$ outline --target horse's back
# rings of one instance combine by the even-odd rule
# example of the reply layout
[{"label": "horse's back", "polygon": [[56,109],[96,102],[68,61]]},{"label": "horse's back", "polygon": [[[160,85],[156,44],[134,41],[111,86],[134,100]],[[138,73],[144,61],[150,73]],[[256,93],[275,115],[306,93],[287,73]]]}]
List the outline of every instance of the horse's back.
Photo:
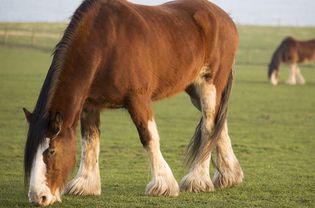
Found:
[{"label": "horse's back", "polygon": [[[205,64],[205,51],[208,48],[216,54],[213,58],[220,59],[223,55],[218,54],[228,47],[232,49],[225,53],[230,55],[233,60],[237,46],[236,40],[237,32],[234,24],[227,14],[214,5],[204,0],[198,0],[194,1],[184,0],[175,1],[158,6],[146,6],[134,4],[123,0],[115,1],[107,0],[103,0],[94,21],[94,32],[96,36],[94,39],[102,40],[105,42],[99,45],[108,47],[100,48],[102,58],[104,59],[93,84],[93,89],[102,89],[102,95],[100,95],[99,90],[91,90],[95,97],[107,97],[109,103],[120,105],[128,94],[146,93],[154,100],[158,100],[184,90],[189,85],[194,81],[200,70]],[[194,16],[200,10],[204,11],[207,15],[209,22],[214,22],[215,27],[211,27],[206,31],[196,20]],[[205,45],[206,36],[210,37],[217,36],[216,43],[209,46]],[[105,30],[101,34],[98,29],[108,24],[112,27],[111,31]],[[108,32],[110,37],[106,37]]]},{"label": "horse's back", "polygon": [[283,47],[283,52],[282,58],[283,56],[283,62],[291,64],[298,63],[306,63],[310,61],[315,60],[315,39],[303,41],[297,40],[295,38],[291,37],[286,37],[281,44],[282,49]]},{"label": "horse's back", "polygon": [[315,59],[315,39],[310,39],[312,40],[303,41],[299,42],[298,51],[298,52],[300,56],[299,62],[302,63],[308,63],[310,61],[314,61]]}]

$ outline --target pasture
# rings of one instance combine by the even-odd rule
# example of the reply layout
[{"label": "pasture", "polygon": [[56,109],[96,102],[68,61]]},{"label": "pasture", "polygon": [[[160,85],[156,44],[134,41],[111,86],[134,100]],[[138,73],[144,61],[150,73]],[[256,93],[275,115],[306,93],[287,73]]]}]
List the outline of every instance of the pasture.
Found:
[{"label": "pasture", "polygon": [[[106,111],[102,112],[100,165],[102,185],[102,195],[98,197],[77,197],[67,196],[63,198],[63,203],[52,206],[55,207],[208,207],[315,207],[315,93],[315,64],[302,65],[301,69],[308,83],[304,86],[288,86],[283,83],[288,78],[288,67],[282,66],[279,86],[275,87],[271,86],[267,79],[267,66],[274,50],[285,36],[291,35],[299,39],[314,38],[315,28],[283,28],[239,26],[240,38],[240,47],[236,64],[236,76],[229,109],[229,130],[235,152],[242,166],[246,178],[239,187],[207,193],[194,194],[182,192],[178,198],[168,198],[164,197],[152,198],[144,195],[144,188],[151,178],[146,154],[142,147],[136,130],[127,112],[122,110]],[[0,207],[30,207],[23,183],[23,151],[26,137],[27,125],[21,107],[33,108],[51,60],[50,51],[57,42],[65,24],[7,24],[1,23],[0,28],[0,194]],[[170,99],[156,103],[154,108],[161,140],[161,149],[178,182],[188,171],[183,164],[184,151],[194,131],[200,116],[191,104],[187,95],[181,94]],[[80,140],[78,136],[77,162],[80,158]],[[36,28],[36,33],[30,32],[28,28]],[[5,33],[14,27],[15,33]]]}]

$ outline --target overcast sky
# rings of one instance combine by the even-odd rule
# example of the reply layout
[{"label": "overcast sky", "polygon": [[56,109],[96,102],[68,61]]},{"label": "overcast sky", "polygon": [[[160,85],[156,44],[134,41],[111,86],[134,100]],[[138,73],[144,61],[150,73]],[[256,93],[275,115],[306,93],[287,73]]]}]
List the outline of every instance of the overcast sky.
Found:
[{"label": "overcast sky", "polygon": [[[315,0],[213,0],[212,2],[216,3],[229,13],[236,22],[242,24],[274,25],[310,26],[315,26]],[[83,0],[0,0],[0,21],[21,22],[44,22],[48,21],[50,22],[67,21],[75,9]],[[143,4],[154,5],[166,2],[165,0],[130,0],[130,1]]]}]

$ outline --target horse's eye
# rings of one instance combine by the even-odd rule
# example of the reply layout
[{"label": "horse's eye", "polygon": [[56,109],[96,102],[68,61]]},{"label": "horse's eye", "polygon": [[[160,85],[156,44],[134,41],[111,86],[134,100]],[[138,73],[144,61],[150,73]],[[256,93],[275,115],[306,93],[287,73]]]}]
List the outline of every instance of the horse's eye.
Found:
[{"label": "horse's eye", "polygon": [[49,156],[53,156],[55,153],[55,149],[48,149],[48,154]]}]

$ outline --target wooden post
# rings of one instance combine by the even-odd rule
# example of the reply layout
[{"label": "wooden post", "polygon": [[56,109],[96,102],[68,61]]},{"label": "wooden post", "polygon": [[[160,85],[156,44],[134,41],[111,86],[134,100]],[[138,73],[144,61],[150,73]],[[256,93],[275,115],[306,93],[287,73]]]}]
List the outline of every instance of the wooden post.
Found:
[{"label": "wooden post", "polygon": [[33,47],[35,44],[35,31],[34,27],[32,27],[31,38],[31,46]]},{"label": "wooden post", "polygon": [[9,35],[8,32],[8,27],[6,26],[5,25],[4,34],[3,44],[6,45],[8,40]]},{"label": "wooden post", "polygon": [[247,64],[251,64],[252,59],[251,55],[252,56],[250,47],[251,46],[247,45]]}]

